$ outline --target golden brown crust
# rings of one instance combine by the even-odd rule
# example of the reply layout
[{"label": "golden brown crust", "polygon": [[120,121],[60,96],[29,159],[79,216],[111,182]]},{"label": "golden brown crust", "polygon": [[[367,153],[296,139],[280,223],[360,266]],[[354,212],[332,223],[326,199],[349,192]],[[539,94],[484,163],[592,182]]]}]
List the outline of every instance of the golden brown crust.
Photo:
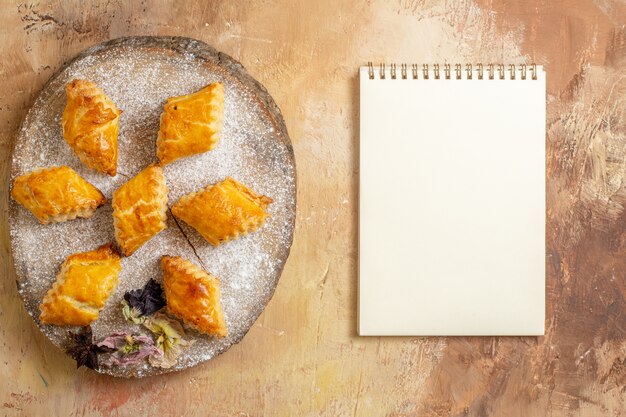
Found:
[{"label": "golden brown crust", "polygon": [[210,185],[203,190],[184,196],[171,207],[173,215],[196,229],[210,244],[217,246],[222,243],[253,231],[260,227],[264,222],[267,216],[266,209],[273,199],[256,193],[229,177],[223,181],[214,185]]},{"label": "golden brown crust", "polygon": [[125,255],[129,256],[160,231],[166,228],[167,194],[167,188],[162,168],[153,164],[143,170],[113,193],[112,205],[116,240]]},{"label": "golden brown crust", "polygon": [[177,256],[176,257],[164,256],[161,260],[161,264],[164,274],[164,291],[167,303],[168,312],[180,318],[187,324],[201,332],[220,337],[227,336],[227,329],[220,300],[220,284],[218,279],[189,261]]},{"label": "golden brown crust", "polygon": [[116,176],[118,153],[118,143],[119,117],[122,112],[115,105],[95,84],[89,81],[76,79],[66,85],[66,91],[67,103],[62,117],[63,133],[66,141],[74,151],[81,161],[89,167],[112,176]]},{"label": "golden brown crust", "polygon": [[41,312],[40,319],[43,323],[59,325],[82,326],[88,325],[97,319],[99,311],[103,308],[108,298],[116,286],[121,268],[121,260],[119,255],[113,248],[112,244],[107,244],[95,250],[71,255],[64,261],[55,282],[44,298],[40,307]]},{"label": "golden brown crust", "polygon": [[224,92],[222,83],[217,82],[209,85],[193,94],[169,98],[166,103],[160,121],[160,128],[157,139],[157,155],[162,164],[168,164],[180,158],[209,151],[215,147],[219,139],[222,127],[222,121],[224,109]]},{"label": "golden brown crust", "polygon": [[16,201],[27,209],[43,224],[59,222],[74,219],[78,217],[87,218],[91,217],[97,208],[106,202],[105,197],[100,191],[67,166],[42,168],[15,178],[11,194]]}]

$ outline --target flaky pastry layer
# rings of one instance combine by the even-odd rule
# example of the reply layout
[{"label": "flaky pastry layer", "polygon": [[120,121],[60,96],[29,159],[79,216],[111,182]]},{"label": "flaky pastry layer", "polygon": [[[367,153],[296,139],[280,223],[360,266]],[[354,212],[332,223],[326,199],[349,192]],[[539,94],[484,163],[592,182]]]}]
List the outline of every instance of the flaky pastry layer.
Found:
[{"label": "flaky pastry layer", "polygon": [[66,166],[42,168],[15,178],[11,194],[16,201],[28,210],[43,224],[62,222],[80,217],[85,218],[91,217],[97,208],[106,202],[105,197],[98,189],[82,178],[78,173]]},{"label": "flaky pastry layer", "polygon": [[97,319],[100,311],[118,283],[118,277],[121,270],[121,260],[119,255],[114,249],[111,243],[100,247],[96,250],[70,255],[63,263],[55,282],[42,301],[40,308],[41,313],[40,320],[47,324],[78,326],[87,326]]},{"label": "flaky pastry layer", "polygon": [[66,85],[66,93],[67,101],[62,118],[63,134],[66,141],[81,161],[89,167],[115,177],[117,170],[119,122],[121,112],[97,85],[90,81],[76,79]]},{"label": "flaky pastry layer", "polygon": [[168,312],[182,319],[185,323],[201,332],[217,336],[221,338],[228,334],[220,299],[220,284],[217,278],[189,261],[180,257],[163,256],[161,261],[164,277],[163,286],[166,299]]},{"label": "flaky pastry layer", "polygon": [[215,147],[219,139],[222,128],[222,122],[224,110],[224,90],[222,82],[215,82],[192,94],[169,98],[166,103],[160,119],[160,128],[157,139],[157,156],[163,165],[184,157],[209,151]]},{"label": "flaky pastry layer", "polygon": [[125,255],[129,256],[159,232],[166,228],[167,196],[168,190],[162,168],[153,164],[144,169],[114,192],[112,202],[114,220],[115,236],[117,242]]},{"label": "flaky pastry layer", "polygon": [[215,246],[251,232],[259,228],[264,222],[268,215],[266,209],[273,200],[268,197],[256,193],[228,176],[224,181],[208,186],[203,190],[186,195],[179,199],[172,207],[172,214],[191,226],[196,230],[211,244]]}]

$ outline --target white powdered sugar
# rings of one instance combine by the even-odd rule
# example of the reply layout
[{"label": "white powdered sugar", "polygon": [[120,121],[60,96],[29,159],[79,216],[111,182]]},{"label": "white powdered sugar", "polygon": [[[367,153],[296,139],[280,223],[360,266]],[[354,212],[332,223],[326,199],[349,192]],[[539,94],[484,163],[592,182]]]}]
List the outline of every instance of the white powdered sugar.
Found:
[{"label": "white powdered sugar", "polygon": [[[67,165],[103,192],[109,202],[88,219],[79,219],[52,225],[42,225],[25,209],[12,201],[10,205],[10,225],[13,255],[18,276],[19,289],[28,310],[42,330],[55,345],[64,348],[68,341],[68,332],[75,329],[43,325],[38,321],[39,303],[52,284],[62,262],[72,253],[88,251],[115,240],[110,202],[113,191],[147,165],[156,161],[156,139],[162,107],[167,97],[191,93],[212,82],[222,81],[225,88],[224,126],[218,146],[207,153],[179,160],[164,167],[169,193],[169,207],[184,195],[230,176],[275,201],[269,207],[270,217],[258,231],[215,248],[208,244],[196,231],[168,213],[167,228],[129,257],[123,258],[119,284],[92,327],[97,340],[115,331],[140,330],[123,319],[120,303],[126,291],[141,288],[151,278],[162,281],[159,259],[164,255],[179,255],[201,266],[221,280],[222,301],[229,335],[221,340],[189,330],[187,338],[196,340],[179,358],[177,365],[169,370],[183,369],[214,357],[242,339],[271,298],[289,252],[294,230],[296,189],[295,166],[293,152],[279,112],[266,91],[250,78],[239,64],[199,42],[181,38],[128,38],[93,48],[80,56],[66,67],[47,84],[27,116],[17,139],[13,157],[12,178],[42,166]],[[88,79],[98,84],[123,112],[120,121],[118,175],[113,178],[89,169],[80,162],[62,138],[61,117],[65,103],[65,84],[75,78]],[[104,368],[99,371],[118,376],[145,376],[169,371],[149,366],[147,362],[141,366]]]}]

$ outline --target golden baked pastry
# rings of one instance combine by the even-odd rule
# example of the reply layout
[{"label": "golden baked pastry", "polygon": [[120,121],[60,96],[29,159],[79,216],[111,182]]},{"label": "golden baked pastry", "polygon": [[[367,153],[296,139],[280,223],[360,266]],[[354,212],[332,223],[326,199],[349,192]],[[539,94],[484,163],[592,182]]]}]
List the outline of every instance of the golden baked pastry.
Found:
[{"label": "golden baked pastry", "polygon": [[119,254],[114,250],[111,243],[92,251],[70,255],[64,262],[54,284],[44,297],[40,307],[41,312],[40,319],[43,323],[59,325],[84,326],[88,325],[97,319],[100,311],[118,283],[118,277],[121,270],[121,262]]},{"label": "golden baked pastry", "polygon": [[118,143],[119,117],[122,112],[115,105],[94,82],[84,80],[74,80],[66,85],[66,91],[67,103],[62,118],[63,134],[66,141],[74,151],[81,161],[89,167],[112,176],[116,176],[118,153]]},{"label": "golden baked pastry", "polygon": [[255,193],[244,185],[229,177],[217,184],[208,186],[203,190],[184,196],[171,207],[173,215],[193,227],[212,245],[217,246],[226,241],[231,240],[255,230],[263,224],[267,216],[266,209],[273,200],[268,197]]},{"label": "golden baked pastry", "polygon": [[209,151],[215,147],[218,141],[222,127],[222,121],[224,109],[224,92],[222,83],[218,82],[209,85],[195,93],[182,96],[169,98],[166,103],[160,121],[160,128],[157,139],[157,156],[163,165],[180,158]]},{"label": "golden baked pastry", "polygon": [[105,203],[105,197],[100,191],[67,166],[42,168],[15,178],[11,194],[16,201],[27,209],[43,224],[61,222],[79,217],[88,218],[92,216],[96,208]]},{"label": "golden baked pastry", "polygon": [[222,337],[227,336],[227,329],[220,300],[220,284],[218,279],[189,261],[177,256],[173,257],[165,256],[161,260],[161,264],[164,274],[163,286],[168,312],[180,318],[187,324],[201,332]]},{"label": "golden baked pastry", "polygon": [[167,193],[168,192],[162,168],[153,164],[144,169],[114,192],[112,200],[115,234],[116,241],[123,251],[124,255],[129,256],[150,239],[166,227]]}]

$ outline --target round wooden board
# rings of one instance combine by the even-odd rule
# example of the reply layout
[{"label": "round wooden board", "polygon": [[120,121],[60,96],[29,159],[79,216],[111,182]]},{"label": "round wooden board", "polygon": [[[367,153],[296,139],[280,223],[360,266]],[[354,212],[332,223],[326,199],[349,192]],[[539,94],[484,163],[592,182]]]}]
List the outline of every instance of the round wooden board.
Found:
[{"label": "round wooden board", "polygon": [[[163,104],[168,97],[191,93],[212,82],[221,81],[225,87],[224,126],[219,145],[212,151],[178,161],[164,167],[169,193],[169,207],[182,196],[230,176],[274,200],[269,209],[270,216],[263,227],[253,233],[215,248],[210,245],[194,230],[168,214],[167,227],[130,257],[123,258],[119,285],[92,326],[95,338],[100,339],[115,331],[148,331],[125,321],[120,310],[124,292],[142,287],[151,277],[160,282],[162,275],[158,262],[162,255],[180,255],[203,267],[221,280],[222,301],[229,332],[227,338],[217,339],[188,330],[187,338],[195,341],[179,358],[177,364],[170,369],[152,368],[147,362],[138,366],[102,368],[98,372],[125,377],[139,377],[188,368],[214,357],[242,339],[264,309],[272,296],[289,253],[293,237],[296,206],[296,171],[293,150],[280,111],[269,94],[237,61],[199,41],[180,37],[128,37],[110,41],[87,49],[59,70],[46,84],[28,113],[19,132],[13,154],[11,178],[41,167],[64,165],[69,166],[102,191],[110,202],[112,192],[150,163],[156,162],[155,143]],[[19,292],[29,313],[54,345],[65,349],[69,341],[68,332],[76,329],[45,325],[39,322],[39,304],[53,282],[63,260],[73,253],[87,251],[114,240],[111,204],[98,209],[92,218],[75,220],[51,225],[42,225],[25,209],[11,200],[9,212],[12,252],[18,277]],[[75,78],[89,79],[99,85],[123,112],[120,121],[118,175],[112,178],[89,169],[81,163],[63,139],[60,120],[65,104],[65,84]]]}]

